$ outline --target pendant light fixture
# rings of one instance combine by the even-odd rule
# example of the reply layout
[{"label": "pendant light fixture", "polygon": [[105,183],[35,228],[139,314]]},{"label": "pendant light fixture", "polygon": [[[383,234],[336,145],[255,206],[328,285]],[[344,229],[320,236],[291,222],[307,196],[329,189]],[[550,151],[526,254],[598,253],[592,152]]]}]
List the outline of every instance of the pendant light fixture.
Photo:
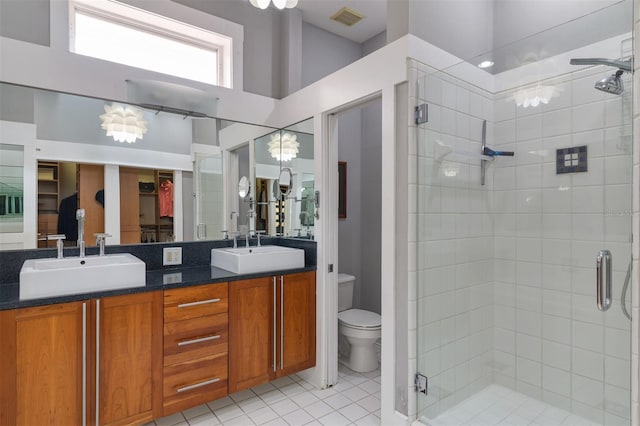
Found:
[{"label": "pendant light fixture", "polygon": [[257,8],[262,9],[267,9],[272,2],[277,9],[281,10],[287,8],[293,8],[297,6],[299,0],[249,0],[252,5]]},{"label": "pendant light fixture", "polygon": [[299,151],[299,143],[295,134],[285,133],[283,134],[277,133],[271,135],[271,140],[268,144],[268,150],[272,157],[280,161],[289,161],[294,158],[296,158]]},{"label": "pendant light fixture", "polygon": [[111,137],[118,142],[134,143],[137,139],[142,139],[147,130],[147,126],[148,122],[143,118],[143,111],[132,106],[126,106],[116,103],[110,105],[106,104],[104,106],[105,113],[99,116],[102,121],[101,129],[106,130],[106,135]]}]

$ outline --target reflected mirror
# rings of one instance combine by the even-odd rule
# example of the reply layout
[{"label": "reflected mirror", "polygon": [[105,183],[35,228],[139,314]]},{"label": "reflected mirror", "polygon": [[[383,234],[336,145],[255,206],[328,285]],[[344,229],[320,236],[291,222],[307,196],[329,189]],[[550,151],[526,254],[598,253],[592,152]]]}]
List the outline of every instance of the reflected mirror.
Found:
[{"label": "reflected mirror", "polygon": [[23,146],[0,143],[0,233],[19,233],[23,232],[24,226],[24,185],[23,176],[24,150]]},{"label": "reflected mirror", "polygon": [[292,172],[290,168],[286,167],[281,170],[278,179],[278,188],[280,197],[285,197],[289,195],[291,191],[292,181]]},{"label": "reflected mirror", "polygon": [[[255,140],[255,177],[256,199],[256,230],[265,230],[268,234],[312,238],[313,234],[314,154],[313,119],[311,118]],[[289,169],[290,175],[289,189],[286,195],[282,197],[279,180],[281,172],[285,169]]]},{"label": "reflected mirror", "polygon": [[[22,225],[22,221],[16,219],[23,206],[20,198],[46,203],[34,208],[38,220],[23,225],[34,229],[27,235],[36,235],[38,223],[50,224],[43,236],[56,232],[62,192],[48,190],[57,186],[56,165],[71,164],[97,167],[91,178],[83,179],[94,202],[97,189],[103,189],[104,205],[96,207],[96,213],[87,212],[88,219],[102,210],[105,231],[115,236],[106,244],[121,243],[131,243],[222,239],[221,230],[230,229],[230,212],[240,212],[237,194],[239,181],[238,170],[246,170],[243,175],[250,176],[249,155],[240,155],[243,150],[239,148],[276,132],[274,128],[224,120],[196,112],[167,107],[129,104],[26,87],[0,83],[0,123],[27,129],[30,137],[28,158],[36,157],[31,167],[10,169],[13,165],[0,164],[0,187],[5,188],[4,201],[5,215],[0,214],[0,230]],[[134,142],[119,142],[103,116],[107,114],[126,114],[127,107],[135,107],[136,120],[141,126]],[[18,245],[5,245],[0,242],[0,249],[36,248],[39,244],[33,236],[27,241],[20,241]],[[8,179],[15,174],[13,178],[31,182],[21,197],[18,192],[8,194],[9,188],[18,188],[22,181],[9,183]],[[5,146],[1,145],[0,158],[3,162],[13,155],[5,155]],[[92,237],[87,231],[86,245],[93,245]],[[109,202],[113,206],[120,204],[120,209],[109,210]],[[0,192],[0,213],[3,204]]]},{"label": "reflected mirror", "polygon": [[238,187],[238,195],[243,199],[247,197],[247,195],[249,195],[251,190],[251,186],[249,180],[246,176],[242,176],[239,182]]}]

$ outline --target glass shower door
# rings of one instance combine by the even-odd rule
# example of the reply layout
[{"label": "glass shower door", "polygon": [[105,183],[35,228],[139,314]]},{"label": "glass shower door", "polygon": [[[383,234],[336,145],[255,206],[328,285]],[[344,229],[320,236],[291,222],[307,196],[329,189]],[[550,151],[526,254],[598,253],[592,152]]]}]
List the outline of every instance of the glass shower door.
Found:
[{"label": "glass shower door", "polygon": [[[417,418],[428,424],[574,424],[631,425],[631,284],[626,285],[631,261],[632,223],[632,77],[626,72],[621,75],[625,90],[620,95],[596,90],[593,84],[617,72],[608,66],[557,67],[563,72],[545,72],[545,78],[528,75],[524,83],[494,92],[466,81],[467,62],[440,72],[420,63],[410,64],[416,69],[415,102],[429,104],[429,122],[416,125],[417,199],[416,267],[417,283],[417,370],[428,377],[428,392],[417,396]],[[607,311],[599,310],[596,288],[598,256],[602,261],[603,298],[610,274],[611,304]],[[631,53],[629,35],[620,35],[617,49],[592,55],[626,59]],[[481,157],[482,123],[487,120],[486,145],[496,151],[514,151],[514,157]],[[482,160],[487,160],[485,185],[480,180]]]}]

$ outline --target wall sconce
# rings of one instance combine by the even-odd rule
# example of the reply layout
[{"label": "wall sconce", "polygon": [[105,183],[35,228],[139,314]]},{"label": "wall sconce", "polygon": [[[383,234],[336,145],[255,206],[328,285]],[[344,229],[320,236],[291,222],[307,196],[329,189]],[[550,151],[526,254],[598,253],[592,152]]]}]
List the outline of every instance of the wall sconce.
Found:
[{"label": "wall sconce", "polygon": [[279,161],[289,161],[294,158],[296,158],[299,151],[299,143],[295,134],[285,133],[283,134],[277,133],[271,135],[271,140],[268,144],[268,150],[271,156]]},{"label": "wall sconce", "polygon": [[144,120],[142,110],[132,106],[124,106],[118,103],[114,103],[110,105],[106,104],[104,106],[105,113],[99,116],[102,121],[101,129],[106,130],[106,135],[113,137],[114,141],[132,143],[138,139],[142,139],[147,130],[148,121]]}]

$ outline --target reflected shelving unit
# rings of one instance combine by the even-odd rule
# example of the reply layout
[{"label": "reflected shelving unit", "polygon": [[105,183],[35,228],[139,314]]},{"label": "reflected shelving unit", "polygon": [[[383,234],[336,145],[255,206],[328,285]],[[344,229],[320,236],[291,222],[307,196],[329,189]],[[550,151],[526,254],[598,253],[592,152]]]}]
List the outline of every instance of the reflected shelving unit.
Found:
[{"label": "reflected shelving unit", "polygon": [[38,248],[55,247],[55,241],[47,241],[46,236],[52,234],[57,234],[58,210],[60,199],[60,164],[57,162],[52,162],[38,161],[38,172],[37,176],[38,180],[38,243]]}]

